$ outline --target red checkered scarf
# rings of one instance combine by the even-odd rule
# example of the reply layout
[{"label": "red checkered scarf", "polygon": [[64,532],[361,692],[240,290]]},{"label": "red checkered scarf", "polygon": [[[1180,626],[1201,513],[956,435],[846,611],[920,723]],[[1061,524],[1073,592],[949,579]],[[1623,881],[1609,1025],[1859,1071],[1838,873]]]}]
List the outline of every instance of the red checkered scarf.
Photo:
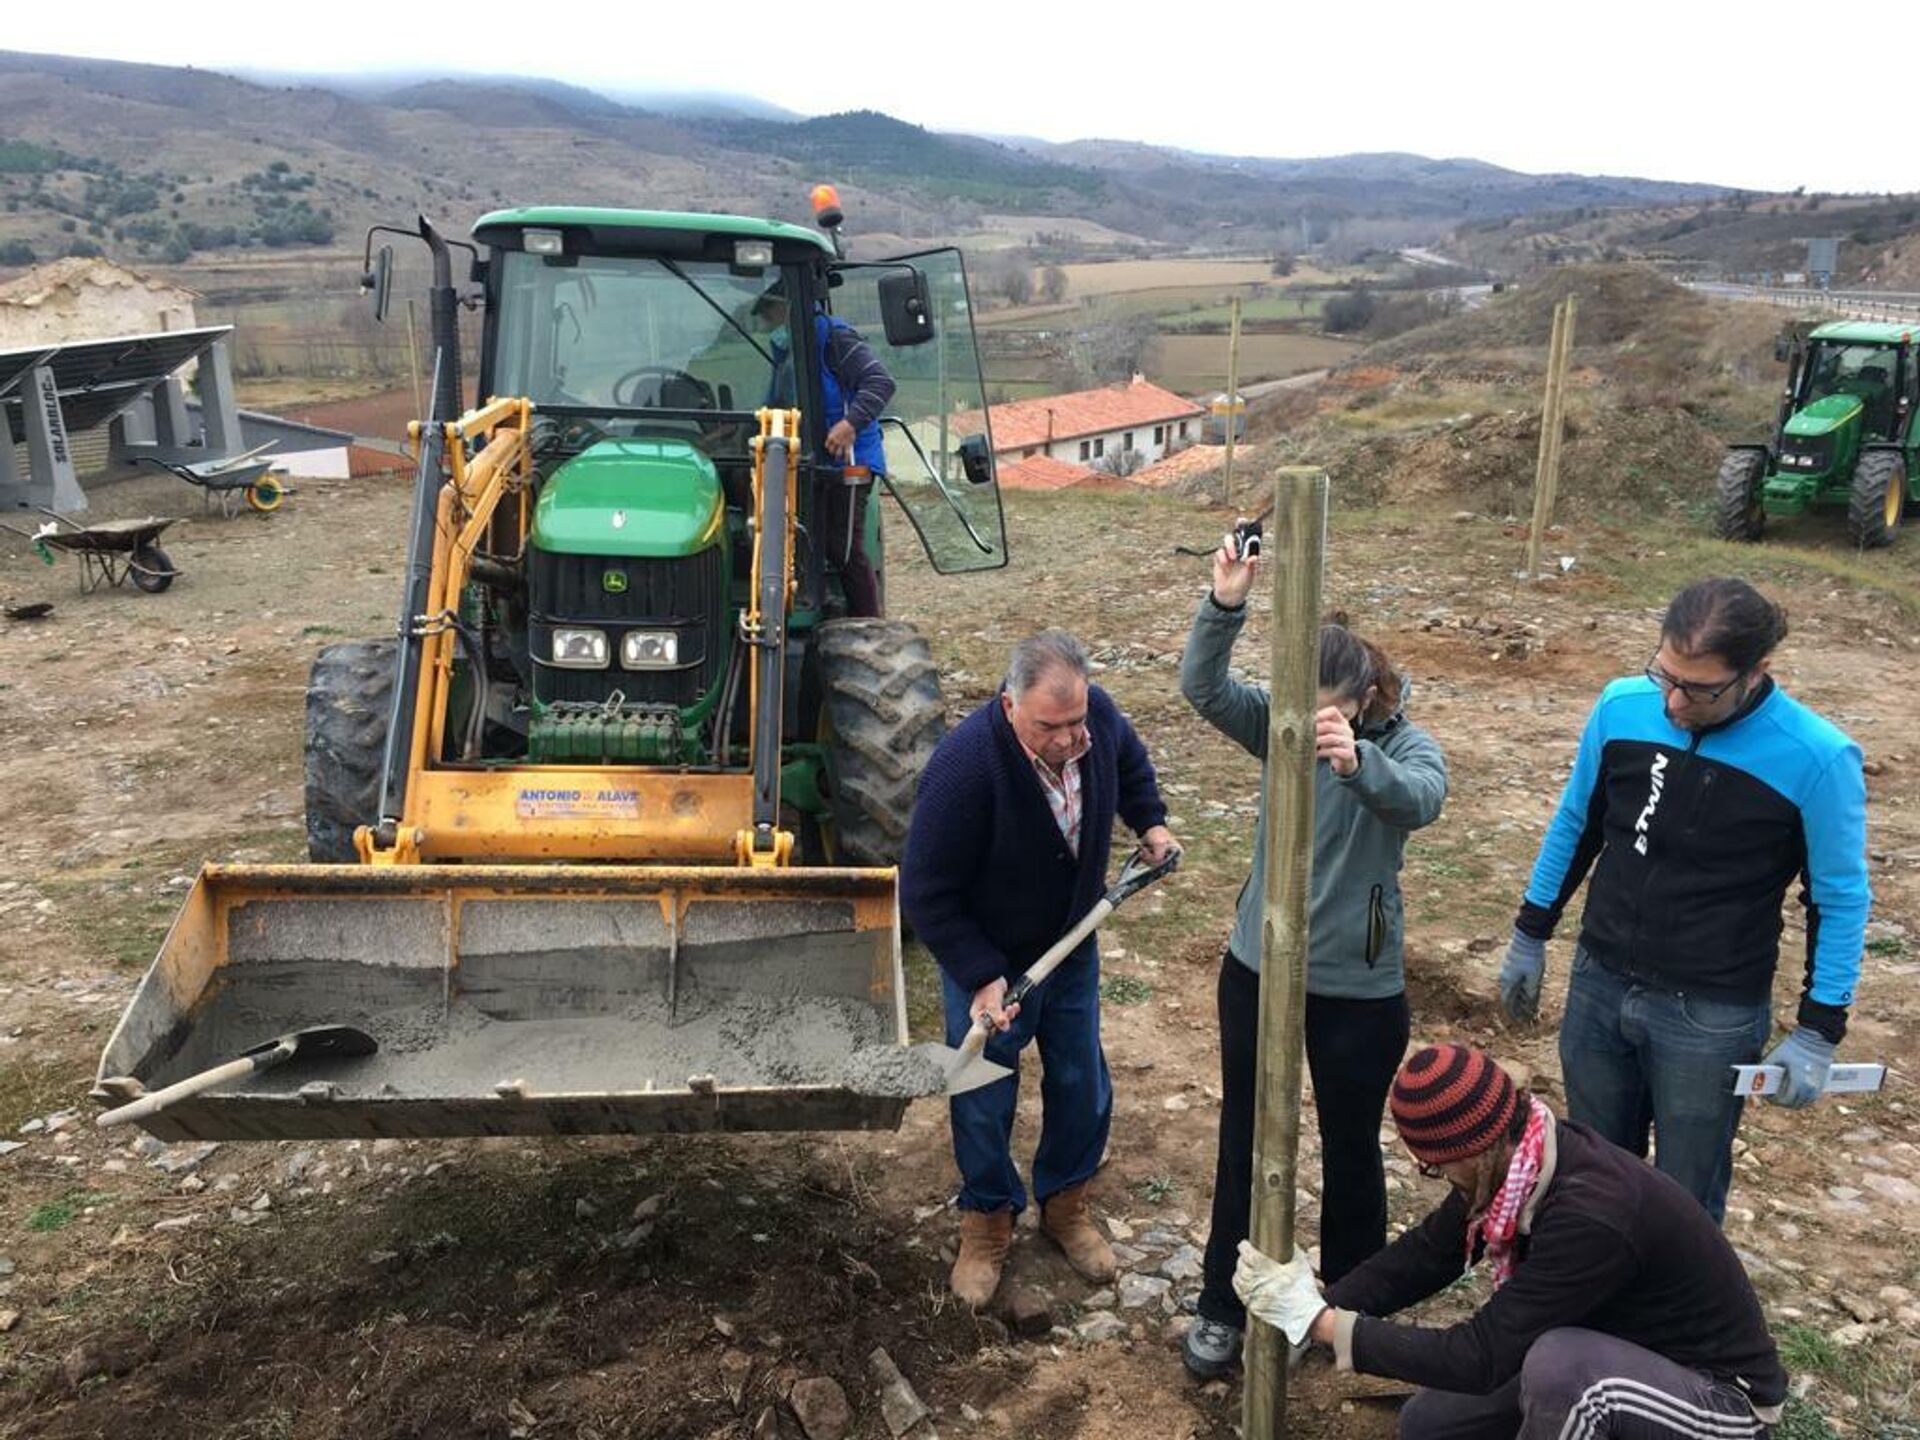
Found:
[{"label": "red checkered scarf", "polygon": [[1513,1251],[1520,1216],[1535,1188],[1541,1170],[1549,1114],[1543,1102],[1529,1096],[1529,1117],[1504,1181],[1483,1212],[1469,1224],[1466,1237],[1466,1258],[1469,1269],[1472,1265],[1476,1238],[1484,1241],[1486,1257],[1491,1265],[1491,1283],[1496,1290],[1510,1277],[1516,1260]]}]

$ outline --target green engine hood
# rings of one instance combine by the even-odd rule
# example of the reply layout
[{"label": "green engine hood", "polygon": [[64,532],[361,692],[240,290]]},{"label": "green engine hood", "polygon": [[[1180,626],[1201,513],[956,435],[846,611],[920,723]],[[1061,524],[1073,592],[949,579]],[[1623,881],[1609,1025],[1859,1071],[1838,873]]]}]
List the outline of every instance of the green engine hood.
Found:
[{"label": "green engine hood", "polygon": [[536,548],[554,553],[660,558],[683,556],[702,550],[720,533],[724,519],[723,490],[711,460],[687,442],[675,439],[636,438],[602,440],[560,466],[545,480],[535,508],[532,541]]},{"label": "green engine hood", "polygon": [[1785,433],[1792,436],[1816,438],[1832,434],[1861,413],[1864,404],[1859,397],[1846,394],[1837,394],[1827,396],[1803,408],[1790,418],[1785,427]]}]

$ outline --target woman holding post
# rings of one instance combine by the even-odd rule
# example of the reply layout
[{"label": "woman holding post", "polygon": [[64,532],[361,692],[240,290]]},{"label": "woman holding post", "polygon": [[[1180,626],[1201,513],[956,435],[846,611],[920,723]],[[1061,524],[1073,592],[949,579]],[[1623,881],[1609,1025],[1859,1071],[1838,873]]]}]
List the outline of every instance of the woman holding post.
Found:
[{"label": "woman holding post", "polygon": [[[1321,631],[1313,862],[1306,1016],[1306,1052],[1315,1094],[1322,1150],[1320,1272],[1330,1284],[1386,1244],[1386,1190],[1379,1134],[1386,1098],[1411,1032],[1404,985],[1400,869],[1407,836],[1438,818],[1448,786],[1444,757],[1436,741],[1403,715],[1405,684],[1379,648],[1354,635],[1339,616]],[[1208,1379],[1232,1367],[1240,1353],[1246,1312],[1231,1286],[1237,1248],[1249,1229],[1266,818],[1264,804],[1256,826],[1251,874],[1241,892],[1235,926],[1221,966],[1218,991],[1223,1094],[1205,1283],[1183,1353],[1189,1371]],[[1182,692],[1202,717],[1262,761],[1264,782],[1270,701],[1267,689],[1231,679],[1228,663],[1260,562],[1257,555],[1243,559],[1231,534],[1213,556],[1213,584],[1195,619],[1182,662]]]}]

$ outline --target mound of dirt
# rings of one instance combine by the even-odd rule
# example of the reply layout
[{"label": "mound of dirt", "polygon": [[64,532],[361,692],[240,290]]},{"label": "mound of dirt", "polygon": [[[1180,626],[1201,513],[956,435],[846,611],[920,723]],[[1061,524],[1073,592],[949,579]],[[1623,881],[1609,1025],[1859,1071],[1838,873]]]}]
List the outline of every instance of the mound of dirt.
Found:
[{"label": "mound of dirt", "polygon": [[[1362,435],[1343,428],[1330,416],[1248,452],[1246,476],[1259,482],[1282,465],[1324,464],[1340,501],[1356,505],[1472,510],[1488,515],[1526,515],[1530,510],[1540,435],[1538,412],[1506,411],[1465,415],[1457,420],[1406,431]],[[1602,402],[1571,406],[1562,456],[1558,514],[1594,516],[1628,510],[1660,514],[1696,500],[1720,463],[1724,441],[1695,415],[1678,407],[1629,408]]]}]

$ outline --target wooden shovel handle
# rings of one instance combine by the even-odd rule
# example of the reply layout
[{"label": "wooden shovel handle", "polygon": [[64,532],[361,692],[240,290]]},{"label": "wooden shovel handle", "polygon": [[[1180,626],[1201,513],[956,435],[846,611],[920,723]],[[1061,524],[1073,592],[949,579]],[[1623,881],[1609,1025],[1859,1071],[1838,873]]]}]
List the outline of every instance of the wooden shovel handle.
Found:
[{"label": "wooden shovel handle", "polygon": [[290,1039],[256,1055],[245,1056],[189,1077],[100,1115],[96,1122],[99,1127],[107,1128],[144,1119],[167,1108],[176,1102],[198,1094],[230,1080],[237,1079],[279,1063],[292,1055],[295,1047]]}]

